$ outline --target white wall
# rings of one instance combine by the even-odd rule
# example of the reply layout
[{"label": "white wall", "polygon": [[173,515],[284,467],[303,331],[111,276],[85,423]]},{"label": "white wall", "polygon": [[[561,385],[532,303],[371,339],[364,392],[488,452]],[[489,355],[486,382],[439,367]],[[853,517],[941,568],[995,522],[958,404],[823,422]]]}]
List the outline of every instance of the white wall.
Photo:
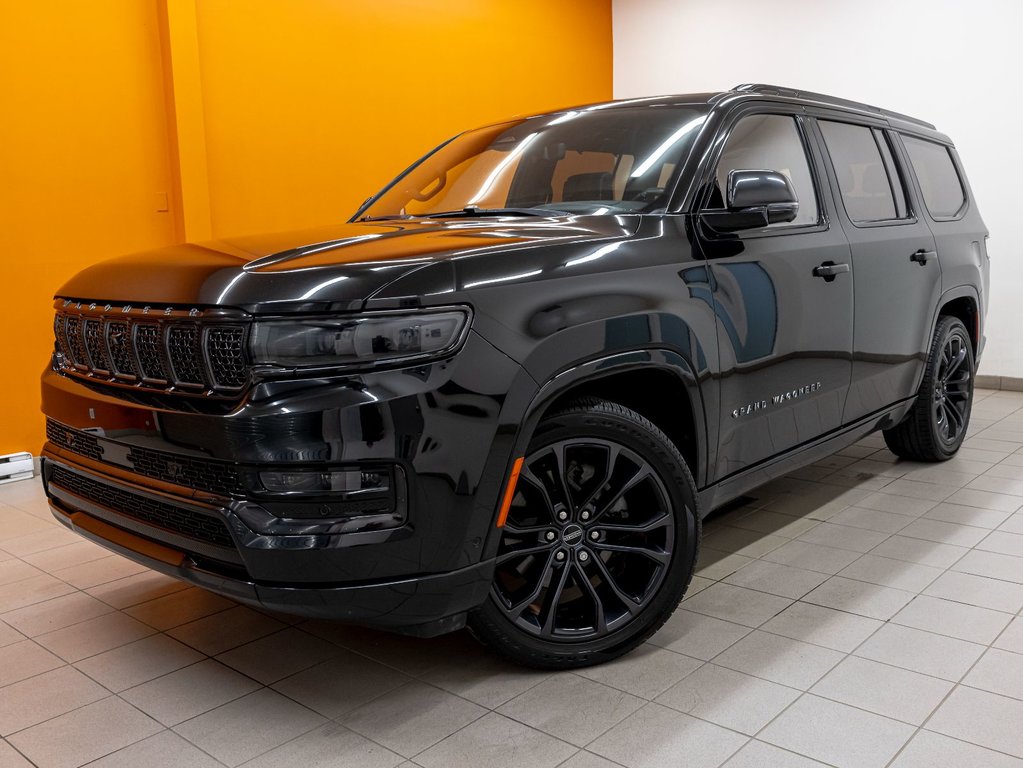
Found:
[{"label": "white wall", "polygon": [[743,82],[764,82],[832,94],[903,112],[932,122],[955,141],[989,231],[992,283],[987,322],[988,343],[980,369],[981,374],[1023,377],[1023,185],[1023,95],[1023,2],[1016,0],[635,0],[614,0],[614,98],[675,93],[725,90]]}]

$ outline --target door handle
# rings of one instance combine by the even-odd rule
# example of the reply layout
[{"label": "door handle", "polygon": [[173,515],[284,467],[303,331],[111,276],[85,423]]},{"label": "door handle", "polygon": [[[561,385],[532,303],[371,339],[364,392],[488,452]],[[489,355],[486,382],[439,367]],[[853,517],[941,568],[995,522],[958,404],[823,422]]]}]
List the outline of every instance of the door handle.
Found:
[{"label": "door handle", "polygon": [[929,261],[937,257],[936,251],[923,249],[919,249],[910,256],[911,261],[918,263],[922,266],[926,266]]},{"label": "door handle", "polygon": [[813,276],[822,278],[827,282],[832,282],[839,273],[848,273],[850,270],[849,264],[843,263],[838,264],[829,261],[821,264],[813,269]]}]

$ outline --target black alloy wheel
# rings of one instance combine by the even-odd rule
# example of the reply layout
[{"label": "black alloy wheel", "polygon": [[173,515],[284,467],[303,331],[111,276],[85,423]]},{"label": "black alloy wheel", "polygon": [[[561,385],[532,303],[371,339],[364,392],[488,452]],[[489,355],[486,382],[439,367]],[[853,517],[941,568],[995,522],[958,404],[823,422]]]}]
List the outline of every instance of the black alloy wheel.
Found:
[{"label": "black alloy wheel", "polygon": [[656,630],[675,608],[692,575],[698,529],[694,488],[689,472],[673,444],[649,421],[622,406],[601,401],[584,401],[544,420],[525,458],[498,551],[490,600],[471,620],[472,629],[487,642],[521,663],[547,668],[567,668],[599,663],[629,651]]},{"label": "black alloy wheel", "polygon": [[942,349],[938,371],[932,395],[935,424],[944,443],[954,444],[966,429],[970,407],[973,387],[970,352],[970,341],[961,333],[950,333]]},{"label": "black alloy wheel", "polygon": [[944,461],[955,455],[965,438],[971,412],[975,378],[975,366],[972,343],[966,328],[957,317],[942,316],[935,330],[924,376],[916,401],[906,418],[893,428],[884,431],[884,438],[890,450],[901,458],[920,461]]},{"label": "black alloy wheel", "polygon": [[631,620],[648,604],[662,582],[671,559],[674,540],[674,521],[667,490],[647,461],[626,447],[608,440],[580,437],[547,445],[527,456],[519,480],[519,503],[511,509],[498,555],[494,588],[508,619],[525,631],[546,639],[599,637]]}]

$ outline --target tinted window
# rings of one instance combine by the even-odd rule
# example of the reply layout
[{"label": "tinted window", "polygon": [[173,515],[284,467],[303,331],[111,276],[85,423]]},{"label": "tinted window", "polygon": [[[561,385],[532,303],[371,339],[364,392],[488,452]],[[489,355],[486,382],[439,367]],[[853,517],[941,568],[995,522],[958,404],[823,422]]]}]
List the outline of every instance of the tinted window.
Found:
[{"label": "tinted window", "polygon": [[947,147],[936,143],[903,135],[903,140],[922,190],[925,204],[933,217],[945,217],[955,215],[966,201],[963,188]]},{"label": "tinted window", "polygon": [[898,216],[892,184],[873,130],[869,127],[831,121],[819,120],[819,124],[834,168],[845,209],[851,220],[858,222],[870,222],[894,219]]},{"label": "tinted window", "polygon": [[611,214],[662,211],[670,193],[670,182],[706,119],[706,106],[688,107],[617,107],[613,109],[582,109],[503,123],[460,134],[396,180],[364,214],[368,216],[424,216],[460,213],[466,208],[533,208],[556,216],[560,213]]},{"label": "tinted window", "polygon": [[731,170],[770,170],[784,174],[790,181],[796,193],[799,204],[799,211],[795,221],[770,225],[771,228],[814,224],[818,221],[817,197],[804,146],[794,118],[776,115],[753,115],[741,119],[729,134],[717,167],[715,180],[717,188],[712,196],[711,207],[724,207],[723,191],[727,188],[727,177]]}]

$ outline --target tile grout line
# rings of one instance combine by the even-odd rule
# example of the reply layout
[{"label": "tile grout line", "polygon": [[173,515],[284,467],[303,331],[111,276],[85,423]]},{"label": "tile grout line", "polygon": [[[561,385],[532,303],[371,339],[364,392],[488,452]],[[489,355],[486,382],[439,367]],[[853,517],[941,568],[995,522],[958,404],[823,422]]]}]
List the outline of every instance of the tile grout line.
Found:
[{"label": "tile grout line", "polygon": [[32,760],[5,737],[3,737],[3,742],[5,743],[27,762],[30,765],[38,768],[38,763]]},{"label": "tile grout line", "polygon": [[[885,766],[890,766],[902,753],[907,745],[922,731],[927,730],[926,726],[934,716],[948,700],[955,691],[961,687],[973,687],[971,686],[963,686],[963,682],[980,662],[1009,625],[1008,623],[986,647],[985,651],[979,656],[932,710],[925,719],[916,729],[913,734]],[[930,731],[954,740],[962,741],[1001,754],[1009,754],[988,746],[971,742],[944,734],[938,731]],[[983,692],[993,694],[989,690]]]}]

